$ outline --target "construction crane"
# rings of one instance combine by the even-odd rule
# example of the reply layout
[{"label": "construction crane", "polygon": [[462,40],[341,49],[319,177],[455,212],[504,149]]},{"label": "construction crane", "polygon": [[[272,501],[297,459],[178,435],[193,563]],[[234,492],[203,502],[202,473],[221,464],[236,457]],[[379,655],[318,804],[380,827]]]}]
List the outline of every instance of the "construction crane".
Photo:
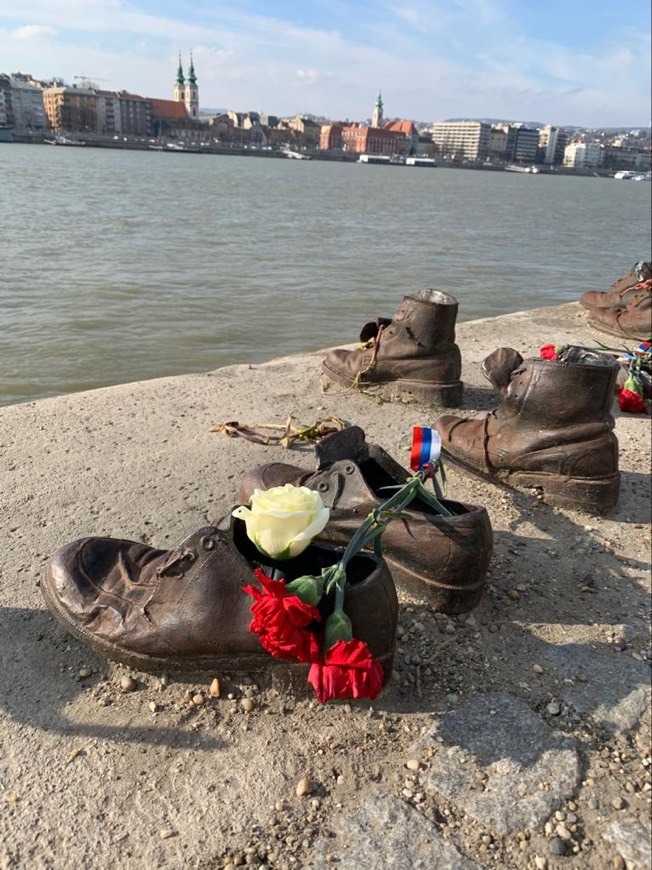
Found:
[{"label": "construction crane", "polygon": [[94,77],[92,78],[82,74],[74,76],[74,79],[79,81],[82,87],[90,89],[97,87],[95,83],[102,81],[110,81],[108,80]]}]

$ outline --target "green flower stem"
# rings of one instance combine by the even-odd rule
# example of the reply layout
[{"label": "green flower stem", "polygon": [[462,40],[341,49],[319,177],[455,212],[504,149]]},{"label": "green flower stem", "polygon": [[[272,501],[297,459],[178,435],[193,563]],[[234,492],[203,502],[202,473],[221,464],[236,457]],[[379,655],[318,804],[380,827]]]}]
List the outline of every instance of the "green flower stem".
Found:
[{"label": "green flower stem", "polygon": [[335,612],[342,611],[346,584],[346,568],[350,560],[362,550],[372,545],[391,521],[401,517],[401,512],[418,496],[437,509],[439,513],[445,516],[452,516],[451,512],[427,491],[424,486],[426,472],[418,471],[388,499],[368,516],[353,536],[344,551],[341,561],[324,572],[326,587],[329,589],[335,586]]}]

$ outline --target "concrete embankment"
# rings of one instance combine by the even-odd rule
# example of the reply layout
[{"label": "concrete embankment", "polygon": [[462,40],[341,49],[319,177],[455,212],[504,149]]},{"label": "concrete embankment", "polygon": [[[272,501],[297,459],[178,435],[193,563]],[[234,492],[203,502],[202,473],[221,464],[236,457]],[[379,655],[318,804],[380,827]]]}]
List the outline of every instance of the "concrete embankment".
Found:
[{"label": "concrete embankment", "polygon": [[[474,613],[451,619],[399,590],[401,613],[394,677],[377,702],[322,705],[281,675],[220,673],[221,696],[210,699],[205,676],[163,679],[108,663],[62,632],[46,611],[37,584],[46,559],[61,545],[84,535],[109,535],[169,548],[234,505],[239,480],[253,466],[272,460],[314,467],[310,446],[289,451],[211,432],[215,422],[283,423],[290,414],[305,425],[332,414],[363,427],[369,437],[407,465],[412,425],[429,423],[442,411],[417,405],[379,404],[355,391],[320,391],[320,352],[193,375],[134,383],[0,409],[1,541],[0,623],[2,633],[0,743],[0,867],[217,867],[229,862],[272,867],[501,867],[645,868],[649,859],[649,621],[650,419],[615,413],[623,486],[617,510],[606,519],[548,507],[531,494],[499,488],[448,469],[448,497],[488,507],[496,539],[486,596]],[[481,416],[500,402],[480,373],[480,362],[498,346],[512,346],[527,357],[545,343],[594,345],[606,338],[589,330],[583,310],[571,304],[458,325],[466,394],[464,416]],[[130,672],[137,690],[124,692],[119,681]],[[207,702],[197,705],[188,698],[203,692]]]}]

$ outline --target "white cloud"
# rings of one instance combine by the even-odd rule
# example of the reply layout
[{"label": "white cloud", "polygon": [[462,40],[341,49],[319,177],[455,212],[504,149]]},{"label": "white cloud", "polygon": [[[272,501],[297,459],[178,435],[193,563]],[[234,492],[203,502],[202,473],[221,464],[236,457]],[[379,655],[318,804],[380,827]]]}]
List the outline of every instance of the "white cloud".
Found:
[{"label": "white cloud", "polygon": [[32,40],[39,39],[56,35],[57,31],[52,27],[45,25],[26,25],[16,29],[12,33],[13,38],[20,40]]},{"label": "white cloud", "polygon": [[290,115],[300,110],[337,118],[365,119],[370,116],[379,87],[382,91],[387,115],[427,121],[453,116],[519,118],[565,124],[641,125],[649,122],[649,33],[633,26],[611,31],[606,42],[575,48],[561,38],[545,41],[523,30],[502,0],[386,0],[376,5],[377,15],[350,16],[348,4],[335,1],[336,10],[323,28],[281,19],[280,15],[249,14],[238,4],[207,1],[200,16],[173,18],[165,6],[151,15],[135,0],[23,0],[22,4],[0,14],[0,54],[3,70],[22,69],[44,78],[57,74],[69,80],[86,68],[110,82],[109,87],[162,97],[171,95],[179,48],[186,63],[188,50],[193,49],[202,105],[246,110],[255,105],[273,114]]}]

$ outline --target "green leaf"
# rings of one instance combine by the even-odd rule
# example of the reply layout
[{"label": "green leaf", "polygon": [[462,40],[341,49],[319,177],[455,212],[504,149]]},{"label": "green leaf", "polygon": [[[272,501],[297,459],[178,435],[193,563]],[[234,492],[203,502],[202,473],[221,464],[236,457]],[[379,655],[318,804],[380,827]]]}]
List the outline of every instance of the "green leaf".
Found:
[{"label": "green leaf", "polygon": [[351,621],[344,611],[340,610],[336,610],[327,619],[325,625],[323,650],[329,650],[338,640],[349,641],[353,637]]},{"label": "green leaf", "polygon": [[297,578],[286,584],[286,591],[297,596],[302,601],[316,607],[321,599],[324,589],[324,578],[306,575]]}]

